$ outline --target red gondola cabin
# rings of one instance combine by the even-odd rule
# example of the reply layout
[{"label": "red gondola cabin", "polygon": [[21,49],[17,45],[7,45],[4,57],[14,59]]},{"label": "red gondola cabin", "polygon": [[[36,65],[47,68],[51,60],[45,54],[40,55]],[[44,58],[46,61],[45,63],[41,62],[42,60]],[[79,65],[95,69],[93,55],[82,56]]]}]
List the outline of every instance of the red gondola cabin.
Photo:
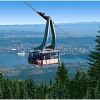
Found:
[{"label": "red gondola cabin", "polygon": [[59,62],[59,57],[60,59],[59,54],[59,50],[51,50],[45,49],[47,50],[39,51],[40,50],[36,51],[30,51],[29,53],[29,57],[28,58],[29,64],[41,65],[52,64],[58,64]]}]

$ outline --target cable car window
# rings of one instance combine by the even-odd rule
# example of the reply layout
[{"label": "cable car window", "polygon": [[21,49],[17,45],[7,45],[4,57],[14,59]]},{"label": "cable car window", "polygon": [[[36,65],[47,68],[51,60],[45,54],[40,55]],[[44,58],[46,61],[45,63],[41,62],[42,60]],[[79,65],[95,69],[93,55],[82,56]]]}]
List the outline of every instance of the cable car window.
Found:
[{"label": "cable car window", "polygon": [[44,60],[44,55],[40,53],[39,56],[39,60]]},{"label": "cable car window", "polygon": [[59,57],[59,53],[58,52],[54,52],[52,53],[51,54],[51,58],[54,59]]},{"label": "cable car window", "polygon": [[45,53],[44,56],[45,60],[48,59],[50,59],[50,53]]}]

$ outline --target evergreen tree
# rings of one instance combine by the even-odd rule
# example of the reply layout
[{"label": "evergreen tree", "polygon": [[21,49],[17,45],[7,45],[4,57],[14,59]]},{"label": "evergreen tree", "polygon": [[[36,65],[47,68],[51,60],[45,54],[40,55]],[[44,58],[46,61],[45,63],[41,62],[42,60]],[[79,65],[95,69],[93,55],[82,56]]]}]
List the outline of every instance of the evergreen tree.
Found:
[{"label": "evergreen tree", "polygon": [[97,83],[94,94],[95,95],[95,99],[100,99],[100,80],[98,80]]},{"label": "evergreen tree", "polygon": [[100,31],[98,31],[99,34],[96,38],[96,44],[95,49],[93,52],[92,50],[89,56],[89,66],[90,64],[89,74],[92,79],[97,80],[100,78]]},{"label": "evergreen tree", "polygon": [[12,99],[13,97],[13,95],[11,87],[10,80],[8,79],[6,80],[4,80],[4,85],[3,89],[4,87],[3,91],[4,93],[3,94],[3,98],[6,99]]},{"label": "evergreen tree", "polygon": [[0,99],[4,98],[3,97],[2,88],[2,82],[3,80],[1,72],[0,74]]},{"label": "evergreen tree", "polygon": [[26,83],[25,81],[21,81],[19,82],[20,90],[19,95],[20,93],[19,98],[22,99],[26,99],[28,96],[26,86],[27,88]]},{"label": "evergreen tree", "polygon": [[70,90],[69,88],[70,92],[70,98],[74,98],[79,99],[84,98],[85,93],[86,95],[87,86],[88,88],[88,83],[89,81],[86,73],[82,71],[77,71],[77,72],[74,79],[70,82]]},{"label": "evergreen tree", "polygon": [[64,63],[63,63],[59,65],[58,64],[58,68],[56,74],[56,82],[59,86],[63,87],[65,85],[68,80],[68,71],[65,67]]},{"label": "evergreen tree", "polygon": [[94,99],[95,98],[94,93],[95,88],[93,87],[88,87],[87,89],[86,96],[83,98],[88,99]]},{"label": "evergreen tree", "polygon": [[62,99],[66,97],[67,98],[68,97],[68,93],[66,92],[68,88],[67,89],[68,85],[67,87],[68,79],[68,71],[65,67],[64,63],[63,63],[59,65],[58,66],[58,67],[56,75],[56,80],[54,89],[55,93],[57,99]]},{"label": "evergreen tree", "polygon": [[52,99],[52,86],[53,88],[52,80],[50,78],[48,89],[48,98]]},{"label": "evergreen tree", "polygon": [[48,90],[46,85],[44,85],[43,88],[43,98],[48,98]]},{"label": "evergreen tree", "polygon": [[2,97],[3,93],[2,95],[1,83],[0,84],[0,99],[2,99]]},{"label": "evergreen tree", "polygon": [[29,99],[35,98],[34,97],[35,92],[34,94],[35,88],[34,90],[35,87],[34,82],[30,79],[28,80],[26,80],[27,87],[26,87],[28,96],[28,100]]},{"label": "evergreen tree", "polygon": [[34,93],[35,91],[34,96],[34,98],[37,99],[41,98],[42,100],[42,89],[44,88],[39,85],[35,85]]},{"label": "evergreen tree", "polygon": [[19,81],[14,81],[13,84],[13,90],[12,88],[13,93],[13,97],[14,99],[18,99],[20,95],[20,92]]}]

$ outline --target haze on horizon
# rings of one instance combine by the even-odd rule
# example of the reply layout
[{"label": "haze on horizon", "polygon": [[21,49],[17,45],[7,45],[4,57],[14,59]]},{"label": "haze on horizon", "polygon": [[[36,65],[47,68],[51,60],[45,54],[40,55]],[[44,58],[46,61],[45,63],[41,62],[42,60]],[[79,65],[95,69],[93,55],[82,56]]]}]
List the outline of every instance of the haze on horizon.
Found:
[{"label": "haze on horizon", "polygon": [[[45,12],[47,15],[51,16],[55,23],[64,23],[87,22],[100,22],[100,1],[32,1],[29,3],[39,11]],[[13,25],[19,24],[17,25],[24,24],[43,24],[46,22],[42,18],[29,8],[21,1],[0,1],[0,25]]]}]

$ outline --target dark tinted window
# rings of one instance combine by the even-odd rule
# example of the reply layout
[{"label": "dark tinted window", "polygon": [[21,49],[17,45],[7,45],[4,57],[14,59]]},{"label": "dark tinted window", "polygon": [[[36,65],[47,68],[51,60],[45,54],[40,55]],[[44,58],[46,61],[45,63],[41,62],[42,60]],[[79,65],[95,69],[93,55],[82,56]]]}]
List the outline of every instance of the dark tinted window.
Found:
[{"label": "dark tinted window", "polygon": [[59,53],[57,52],[52,52],[51,54],[51,58],[54,59],[59,57]]},{"label": "dark tinted window", "polygon": [[46,59],[50,59],[50,53],[45,53],[44,56],[45,61]]}]

